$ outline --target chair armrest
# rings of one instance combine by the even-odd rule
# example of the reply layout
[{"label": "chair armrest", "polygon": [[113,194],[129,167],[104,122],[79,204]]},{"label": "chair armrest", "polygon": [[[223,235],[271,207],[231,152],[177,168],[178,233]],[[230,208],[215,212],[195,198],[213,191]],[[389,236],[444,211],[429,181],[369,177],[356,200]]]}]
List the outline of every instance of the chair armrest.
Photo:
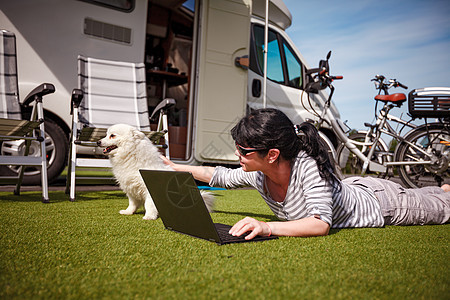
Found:
[{"label": "chair armrest", "polygon": [[79,108],[84,96],[84,92],[80,89],[73,89],[71,99],[71,110],[70,114],[72,115],[73,113],[73,109],[75,108]]},{"label": "chair armrest", "polygon": [[36,100],[41,100],[44,95],[50,94],[55,92],[55,88],[53,84],[47,83],[43,83],[30,92],[27,96],[23,102],[24,107],[25,106],[29,106],[31,102],[35,101]]},{"label": "chair armrest", "polygon": [[161,110],[166,113],[168,109],[169,109],[175,105],[176,103],[176,101],[174,99],[170,98],[166,98],[159,103],[153,111],[152,115],[150,117],[151,120],[155,114],[159,111]]}]

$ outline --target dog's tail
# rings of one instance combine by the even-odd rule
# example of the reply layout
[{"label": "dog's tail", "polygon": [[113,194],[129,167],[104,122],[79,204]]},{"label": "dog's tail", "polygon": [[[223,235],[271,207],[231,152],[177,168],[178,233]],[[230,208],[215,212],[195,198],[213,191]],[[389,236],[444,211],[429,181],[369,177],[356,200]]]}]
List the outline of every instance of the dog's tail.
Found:
[{"label": "dog's tail", "polygon": [[216,200],[214,194],[210,192],[202,190],[201,193],[201,195],[205,203],[207,208],[210,213],[214,211],[215,201]]}]

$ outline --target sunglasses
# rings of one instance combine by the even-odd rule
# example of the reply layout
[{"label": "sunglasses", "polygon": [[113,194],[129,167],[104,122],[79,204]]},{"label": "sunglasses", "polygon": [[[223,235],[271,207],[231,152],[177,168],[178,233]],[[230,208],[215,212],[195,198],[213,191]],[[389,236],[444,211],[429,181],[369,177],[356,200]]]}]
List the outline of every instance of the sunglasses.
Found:
[{"label": "sunglasses", "polygon": [[236,148],[241,156],[246,156],[251,153],[254,152],[259,151],[263,151],[268,149],[262,148],[247,148],[242,146],[237,143],[235,143]]}]

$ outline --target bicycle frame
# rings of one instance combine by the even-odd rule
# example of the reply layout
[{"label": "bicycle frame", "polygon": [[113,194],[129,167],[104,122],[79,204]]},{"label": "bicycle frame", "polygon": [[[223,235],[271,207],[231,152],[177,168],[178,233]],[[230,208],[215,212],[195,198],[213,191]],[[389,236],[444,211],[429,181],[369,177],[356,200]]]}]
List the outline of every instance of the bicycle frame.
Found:
[{"label": "bicycle frame", "polygon": [[[394,107],[385,103],[385,106],[381,109],[379,114],[375,125],[368,125],[370,128],[368,132],[366,132],[366,138],[364,142],[360,142],[352,140],[350,142],[360,146],[366,147],[367,146],[376,146],[377,141],[382,141],[381,134],[386,134],[400,141],[403,140],[402,139],[400,134],[404,127],[408,127],[412,129],[417,128],[417,125],[410,123],[413,119],[406,121],[402,119],[395,116],[389,114],[389,111]],[[403,127],[398,133],[393,128],[387,121],[392,121],[397,123],[403,125]],[[374,129],[375,129],[377,133],[380,132],[379,137],[374,141],[370,141],[370,137],[372,137]],[[365,149],[363,148],[363,152]]]},{"label": "bicycle frame", "polygon": [[[352,152],[362,161],[364,162],[363,167],[362,175],[364,175],[367,169],[378,172],[386,172],[387,167],[375,162],[371,161],[368,157],[372,157],[373,152],[376,147],[372,147],[367,157],[356,147],[356,143],[348,138],[344,130],[333,115],[329,112],[329,108],[331,103],[331,99],[335,89],[333,85],[329,85],[330,93],[328,98],[319,117],[319,121],[315,124],[319,129],[325,120],[325,117],[328,117],[331,122],[331,126],[333,130],[336,134],[339,140]],[[336,157],[336,153],[334,148],[330,140],[324,134],[319,131],[319,134],[332,151],[333,157],[337,158]],[[377,135],[373,143],[367,144],[368,145],[376,144],[380,138],[381,132],[377,130]],[[377,120],[377,124],[380,123],[384,126],[386,118],[380,118]]]},{"label": "bicycle frame", "polygon": [[[325,113],[327,117],[331,119],[331,126],[341,142],[353,153],[363,162],[363,169],[361,174],[364,175],[367,169],[371,171],[380,172],[386,172],[387,167],[376,162],[374,162],[369,159],[373,154],[375,147],[372,147],[367,157],[358,149],[356,145],[353,141],[348,138],[344,131],[341,127],[336,119],[327,111]],[[379,140],[381,132],[378,132],[373,144],[375,144]]]},{"label": "bicycle frame", "polygon": [[[411,143],[395,132],[392,128],[386,121],[388,120],[399,121],[399,123],[409,126],[413,130],[418,127],[418,126],[405,121],[394,116],[389,116],[392,118],[388,118],[388,113],[384,117],[381,113],[375,127],[381,129],[376,132],[373,142],[368,142],[368,140],[372,134],[372,128],[366,135],[366,139],[364,143],[362,143],[349,139],[337,120],[332,115],[325,111],[326,116],[331,119],[331,125],[341,142],[364,163],[363,164],[361,175],[365,174],[367,170],[378,172],[386,172],[389,167],[404,165],[411,165],[416,164],[427,165],[432,164],[432,161],[418,161],[414,162],[410,161],[386,162],[383,165],[369,159],[369,157],[372,157],[376,149],[376,145],[381,141],[381,133],[386,133],[396,138],[401,142],[405,142],[417,151],[432,159],[433,155],[425,151],[421,148]],[[357,145],[368,146],[372,146],[367,156],[363,154],[363,152],[356,147]]]},{"label": "bicycle frame", "polygon": [[[331,103],[331,99],[335,89],[333,85],[329,85],[330,93],[327,101],[326,101],[318,120],[316,124],[317,128],[320,128],[324,121],[326,120],[325,117],[328,117],[331,122],[326,122],[330,125],[340,141],[352,152],[362,161],[364,162],[362,175],[364,175],[369,166],[369,170],[379,172],[386,172],[387,167],[380,164],[372,161],[368,158],[373,154],[374,148],[373,146],[367,157],[356,147],[356,143],[348,138],[344,130],[334,116],[329,112],[329,108]],[[326,135],[319,131],[319,134],[332,151],[332,155],[336,158],[336,153],[334,147],[331,142],[326,136]],[[381,132],[377,132],[377,136],[374,142],[366,145],[371,145],[376,143],[380,138]],[[385,118],[379,121],[385,124]]]},{"label": "bicycle frame", "polygon": [[[402,119],[395,116],[389,114],[389,112],[393,107],[393,106],[389,104],[385,104],[383,108],[380,111],[380,115],[379,113],[378,117],[375,128],[376,128],[382,133],[387,134],[397,139],[401,139],[401,135],[400,134],[403,129],[407,126],[413,129],[417,127],[417,125],[410,123],[413,119],[409,120],[411,121],[406,121]],[[403,125],[403,128],[397,133],[387,121],[392,121]],[[383,126],[379,126],[379,125],[382,121]]]},{"label": "bicycle frame", "polygon": [[[387,162],[383,164],[368,159],[372,157],[376,149],[376,145],[382,141],[381,136],[382,133],[387,134],[401,141],[404,140],[392,127],[387,121],[393,121],[413,129],[417,127],[416,125],[388,113],[394,106],[387,104],[386,103],[380,111],[375,125],[370,127],[369,131],[367,132],[365,141],[363,142],[354,141],[348,138],[344,130],[339,123],[328,111],[328,106],[325,106],[322,116],[323,117],[327,116],[331,121],[331,126],[341,142],[354,154],[363,162],[361,175],[364,175],[368,170],[376,172],[386,172],[388,167],[400,164],[396,163]],[[364,148],[362,152],[357,146],[371,147],[367,156],[363,154]],[[371,136],[374,139],[371,141]]]},{"label": "bicycle frame", "polygon": [[[434,155],[431,153],[429,153],[416,145],[403,138],[400,139],[414,149],[426,156],[431,160],[429,161],[416,161],[414,162],[410,161],[404,162],[400,161],[396,162],[390,162],[385,165],[389,166],[410,165],[429,165],[434,163],[432,160]],[[450,143],[449,139],[445,139],[440,135],[439,135],[434,138],[435,141],[438,137]],[[437,123],[428,123],[427,126],[431,126]]]}]

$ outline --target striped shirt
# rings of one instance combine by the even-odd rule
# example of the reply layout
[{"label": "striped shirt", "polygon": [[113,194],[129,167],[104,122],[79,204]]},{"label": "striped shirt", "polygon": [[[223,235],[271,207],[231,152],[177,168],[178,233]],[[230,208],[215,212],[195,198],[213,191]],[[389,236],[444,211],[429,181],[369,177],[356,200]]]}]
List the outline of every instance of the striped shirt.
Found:
[{"label": "striped shirt", "polygon": [[379,202],[371,190],[367,187],[350,180],[343,180],[340,191],[333,189],[329,183],[320,176],[316,161],[301,150],[293,164],[287,193],[283,202],[277,202],[273,200],[265,187],[265,175],[261,172],[246,172],[241,169],[230,169],[222,167],[216,167],[210,183],[211,186],[217,186],[229,189],[244,187],[254,187],[261,195],[270,208],[279,219],[289,221],[318,215],[333,228],[360,227],[382,227],[384,223]]}]

